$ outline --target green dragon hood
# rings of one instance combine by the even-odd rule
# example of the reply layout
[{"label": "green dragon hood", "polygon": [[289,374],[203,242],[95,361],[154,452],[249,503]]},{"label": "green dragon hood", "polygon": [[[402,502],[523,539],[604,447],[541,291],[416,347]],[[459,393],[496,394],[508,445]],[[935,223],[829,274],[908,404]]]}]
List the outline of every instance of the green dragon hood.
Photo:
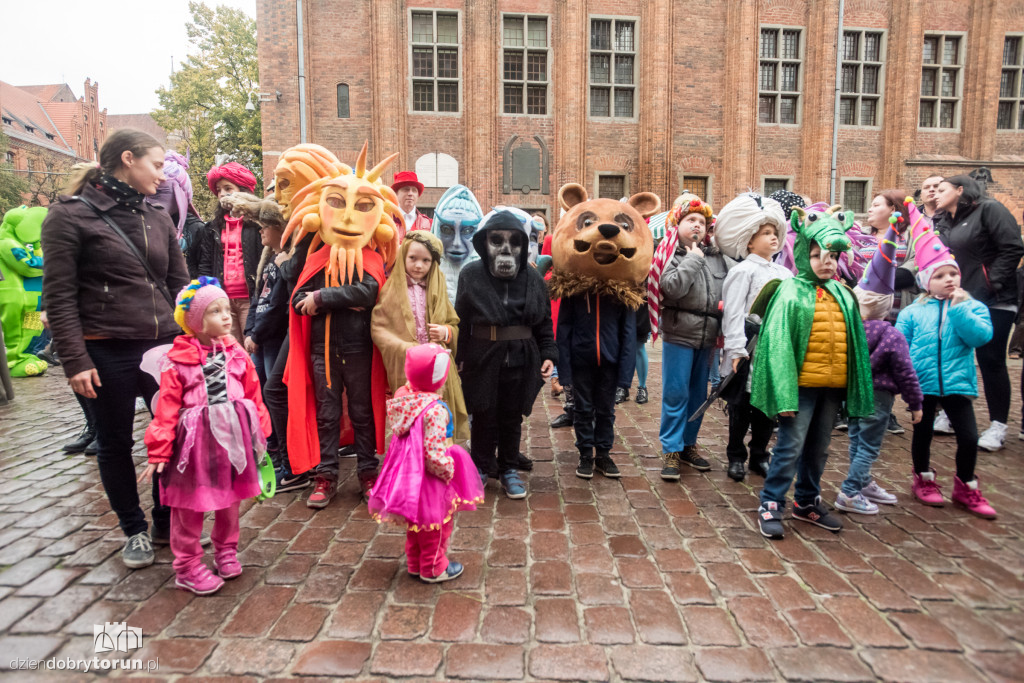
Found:
[{"label": "green dragon hood", "polygon": [[852,245],[845,232],[853,227],[854,217],[853,211],[842,211],[840,205],[834,205],[824,212],[814,211],[806,211],[801,208],[795,208],[790,217],[791,226],[795,235],[794,250],[794,260],[797,270],[797,277],[814,284],[821,282],[810,266],[810,255],[811,245],[816,241],[824,251],[841,252],[848,251]]}]

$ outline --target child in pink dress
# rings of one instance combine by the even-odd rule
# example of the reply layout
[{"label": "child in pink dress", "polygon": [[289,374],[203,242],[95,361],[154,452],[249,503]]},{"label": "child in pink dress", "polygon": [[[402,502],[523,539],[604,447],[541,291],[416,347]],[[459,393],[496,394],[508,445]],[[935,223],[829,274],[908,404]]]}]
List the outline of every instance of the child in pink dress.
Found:
[{"label": "child in pink dress", "polygon": [[[216,278],[200,277],[179,293],[174,318],[186,333],[176,338],[162,363],[159,392],[154,405],[154,417],[145,434],[149,464],[139,479],[149,481],[155,471],[159,476],[161,500],[171,508],[171,546],[177,587],[201,595],[213,594],[223,586],[223,579],[235,578],[243,572],[237,558],[240,501],[261,494],[256,458],[264,452],[271,429],[270,417],[261,399],[259,380],[250,357],[229,333],[232,321],[229,300]],[[218,578],[202,561],[203,553],[200,542],[205,512],[216,511],[212,534]]]},{"label": "child in pink dress", "polygon": [[484,498],[479,476],[470,456],[462,447],[451,445],[452,419],[450,411],[437,392],[444,384],[450,368],[450,353],[438,344],[428,343],[409,348],[406,353],[405,372],[408,382],[388,403],[388,425],[392,433],[392,439],[381,471],[369,497],[369,512],[379,521],[398,521],[407,524],[406,550],[409,573],[430,584],[453,579],[462,573],[463,565],[447,559],[446,551],[453,527],[454,513],[458,510],[473,510]]}]

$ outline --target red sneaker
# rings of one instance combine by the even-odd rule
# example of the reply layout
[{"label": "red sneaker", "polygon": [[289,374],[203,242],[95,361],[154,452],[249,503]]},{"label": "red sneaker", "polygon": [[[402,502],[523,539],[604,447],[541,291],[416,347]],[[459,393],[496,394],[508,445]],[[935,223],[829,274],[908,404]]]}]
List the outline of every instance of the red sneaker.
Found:
[{"label": "red sneaker", "polygon": [[321,509],[326,507],[334,496],[336,492],[336,482],[319,476],[314,479],[315,487],[307,500],[307,507],[315,509]]}]

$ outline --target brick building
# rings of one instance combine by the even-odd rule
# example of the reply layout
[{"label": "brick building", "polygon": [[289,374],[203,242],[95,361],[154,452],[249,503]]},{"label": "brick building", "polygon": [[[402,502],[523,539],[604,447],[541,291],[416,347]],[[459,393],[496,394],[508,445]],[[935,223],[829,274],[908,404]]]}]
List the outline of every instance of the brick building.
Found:
[{"label": "brick building", "polygon": [[[407,3],[396,0],[258,0],[257,7],[265,174],[271,173],[282,150],[300,141],[299,71],[304,68],[306,140],[325,145],[351,164],[363,140],[369,140],[371,162],[395,150],[401,154],[394,170],[415,168],[429,187],[421,203],[429,208],[455,179],[473,189],[484,206],[502,203],[554,212],[559,185],[579,181],[593,194],[616,196],[651,189],[668,202],[683,189],[694,190],[718,206],[746,188],[788,189],[863,210],[874,192],[889,187],[915,188],[926,175],[966,173],[984,165],[991,171],[990,192],[1020,217],[1024,197],[1024,3],[1012,0],[846,0],[840,27],[839,0],[582,0],[435,0]],[[303,65],[298,58],[297,9],[301,9]],[[839,119],[833,184],[833,133]]]}]

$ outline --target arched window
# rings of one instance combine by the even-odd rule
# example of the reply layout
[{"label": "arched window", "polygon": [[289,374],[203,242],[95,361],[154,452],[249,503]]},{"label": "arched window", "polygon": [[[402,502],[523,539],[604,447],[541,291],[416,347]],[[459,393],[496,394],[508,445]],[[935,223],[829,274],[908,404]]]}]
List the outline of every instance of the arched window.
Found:
[{"label": "arched window", "polygon": [[338,118],[350,118],[349,95],[349,88],[348,84],[342,83],[337,84],[337,110]]},{"label": "arched window", "polygon": [[455,157],[442,153],[428,153],[417,159],[415,163],[415,171],[421,182],[427,187],[433,187],[446,188],[458,184],[458,173],[459,165]]}]

